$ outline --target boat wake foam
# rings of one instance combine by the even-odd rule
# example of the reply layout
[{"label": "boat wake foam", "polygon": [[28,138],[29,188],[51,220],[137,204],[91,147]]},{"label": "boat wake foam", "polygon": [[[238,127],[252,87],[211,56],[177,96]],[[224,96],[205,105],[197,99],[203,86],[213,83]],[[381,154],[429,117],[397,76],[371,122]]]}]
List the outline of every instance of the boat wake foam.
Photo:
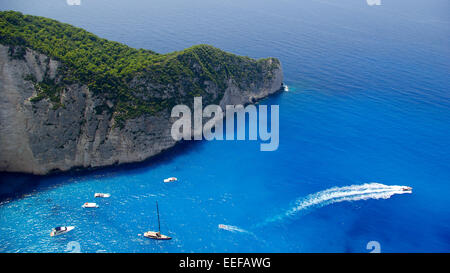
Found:
[{"label": "boat wake foam", "polygon": [[232,232],[249,233],[249,232],[236,226],[220,224],[219,223],[218,228],[221,229],[226,230]]},{"label": "boat wake foam", "polygon": [[336,203],[347,201],[353,201],[373,199],[387,199],[396,194],[412,193],[411,188],[404,186],[390,186],[378,183],[368,183],[360,185],[354,185],[342,187],[335,187],[309,195],[305,197],[296,200],[293,207],[284,213],[268,219],[259,225],[260,226],[283,220],[284,218],[296,216],[300,213],[307,213],[309,210],[322,207]]}]

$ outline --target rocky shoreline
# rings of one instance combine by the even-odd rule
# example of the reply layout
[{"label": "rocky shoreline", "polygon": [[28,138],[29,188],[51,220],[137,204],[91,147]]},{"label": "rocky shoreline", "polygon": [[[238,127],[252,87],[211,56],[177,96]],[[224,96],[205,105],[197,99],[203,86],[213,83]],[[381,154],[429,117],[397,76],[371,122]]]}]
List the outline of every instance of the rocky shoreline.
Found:
[{"label": "rocky shoreline", "polygon": [[[103,100],[94,94],[86,85],[76,84],[65,86],[61,96],[61,107],[55,107],[54,103],[48,99],[43,99],[37,102],[32,101],[37,94],[36,85],[25,78],[31,74],[38,82],[47,77],[51,79],[57,77],[59,68],[63,66],[59,61],[29,48],[27,48],[23,59],[11,58],[8,45],[0,45],[0,112],[0,171],[36,174],[40,175],[76,169],[92,169],[119,164],[139,162],[146,160],[177,145],[171,136],[170,131],[173,120],[170,116],[170,111],[162,111],[153,115],[146,114],[127,120],[122,128],[114,126],[114,116],[107,111],[97,112],[98,106],[108,105],[108,101]],[[246,88],[230,79],[226,80],[226,88],[220,100],[220,107],[230,104],[250,104],[277,92],[282,88],[283,76],[281,65],[278,60],[269,58],[265,67],[271,67],[272,71],[262,71],[263,82],[254,81],[243,84]],[[221,94],[217,87],[211,86],[207,92],[217,97]]]}]

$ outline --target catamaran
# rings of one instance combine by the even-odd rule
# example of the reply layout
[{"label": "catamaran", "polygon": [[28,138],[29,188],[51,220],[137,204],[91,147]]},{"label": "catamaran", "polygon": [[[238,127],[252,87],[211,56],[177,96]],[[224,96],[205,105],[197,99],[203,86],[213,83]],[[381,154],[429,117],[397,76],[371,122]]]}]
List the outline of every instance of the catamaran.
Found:
[{"label": "catamaran", "polygon": [[156,201],[157,214],[158,218],[158,232],[153,231],[149,231],[144,233],[144,236],[151,239],[160,240],[168,240],[172,239],[171,237],[164,235],[160,233],[160,221],[158,204]]},{"label": "catamaran", "polygon": [[68,232],[74,229],[76,227],[72,226],[63,226],[61,227],[57,227],[53,228],[50,234],[51,237],[63,234]]}]

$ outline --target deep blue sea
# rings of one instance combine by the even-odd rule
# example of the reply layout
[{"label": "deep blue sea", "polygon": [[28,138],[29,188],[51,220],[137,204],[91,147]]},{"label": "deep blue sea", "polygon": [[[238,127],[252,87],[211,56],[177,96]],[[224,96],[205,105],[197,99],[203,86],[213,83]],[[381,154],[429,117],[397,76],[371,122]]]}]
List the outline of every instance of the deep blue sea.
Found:
[{"label": "deep blue sea", "polygon": [[[0,233],[0,252],[64,252],[76,241],[82,252],[368,252],[367,243],[377,241],[382,252],[450,252],[450,2],[446,0],[381,0],[381,5],[369,6],[365,0],[231,0],[225,1],[185,0],[81,0],[81,5],[68,5],[65,0],[1,0],[0,9],[48,17],[83,28],[99,36],[138,48],[145,48],[164,53],[182,49],[195,44],[206,43],[234,53],[256,58],[274,56],[283,63],[285,82],[291,90],[264,100],[259,104],[280,105],[280,145],[276,152],[260,152],[258,141],[201,141],[185,144],[144,163],[114,167],[88,172],[69,173],[42,177],[1,174]],[[157,228],[155,200],[160,207],[162,232],[174,238],[170,241],[153,241],[138,235]],[[370,184],[360,187],[339,188],[374,182],[386,185],[404,185],[413,187],[413,194],[394,194],[392,187]],[[60,225],[77,226],[71,233],[56,237],[49,237],[51,228]],[[99,203],[100,207],[92,211],[80,206],[87,201]],[[112,193],[109,199],[94,200],[94,192]],[[176,175],[180,181],[176,183],[162,183],[163,178]],[[376,187],[387,192],[382,197]]]}]

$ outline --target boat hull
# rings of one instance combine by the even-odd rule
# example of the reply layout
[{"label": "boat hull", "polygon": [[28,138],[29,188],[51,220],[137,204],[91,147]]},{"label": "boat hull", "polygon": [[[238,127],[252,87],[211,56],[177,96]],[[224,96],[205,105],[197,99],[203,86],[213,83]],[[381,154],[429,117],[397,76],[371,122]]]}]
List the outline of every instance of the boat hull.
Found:
[{"label": "boat hull", "polygon": [[108,198],[112,195],[109,194],[99,193],[95,193],[94,196],[96,198]]},{"label": "boat hull", "polygon": [[169,177],[171,178],[164,179],[164,183],[167,183],[176,182],[178,179],[174,177]]},{"label": "boat hull", "polygon": [[149,239],[162,240],[171,240],[172,238],[168,236],[161,234],[157,235],[159,234],[157,232],[149,231],[144,233],[144,237],[151,238]]},{"label": "boat hull", "polygon": [[57,232],[54,230],[51,231],[50,236],[52,237],[64,234],[74,229],[76,227],[72,226],[68,226],[66,230],[64,231]]},{"label": "boat hull", "polygon": [[99,206],[95,203],[86,203],[81,206],[84,208],[98,208]]}]

